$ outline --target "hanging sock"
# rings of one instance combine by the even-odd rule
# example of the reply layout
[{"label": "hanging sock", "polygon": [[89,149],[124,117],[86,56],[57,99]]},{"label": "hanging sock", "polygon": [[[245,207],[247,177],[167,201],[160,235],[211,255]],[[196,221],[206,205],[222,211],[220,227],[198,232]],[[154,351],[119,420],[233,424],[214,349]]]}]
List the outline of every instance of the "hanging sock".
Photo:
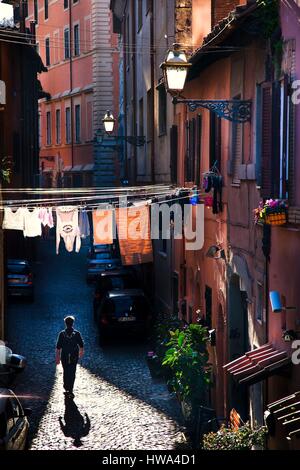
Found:
[{"label": "hanging sock", "polygon": [[90,226],[89,219],[87,213],[84,209],[81,209],[79,213],[79,226],[81,238],[86,238],[90,236]]},{"label": "hanging sock", "polygon": [[54,226],[54,224],[52,212],[52,208],[51,207],[49,208],[41,208],[39,212],[39,217],[44,227],[48,226],[49,228],[53,228]]},{"label": "hanging sock", "polygon": [[71,206],[62,206],[56,208],[56,215],[57,219],[56,226],[56,253],[59,254],[59,248],[61,237],[64,241],[67,252],[72,252],[74,248],[74,242],[75,244],[75,250],[78,254],[81,246],[81,242],[80,233],[78,222],[78,211],[77,207]]}]

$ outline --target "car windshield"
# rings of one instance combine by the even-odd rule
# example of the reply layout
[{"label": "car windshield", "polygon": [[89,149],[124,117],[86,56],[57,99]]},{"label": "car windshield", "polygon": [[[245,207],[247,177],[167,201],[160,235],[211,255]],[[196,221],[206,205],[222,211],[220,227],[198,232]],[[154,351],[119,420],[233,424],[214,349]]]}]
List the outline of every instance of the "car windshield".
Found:
[{"label": "car windshield", "polygon": [[95,259],[100,260],[105,259],[109,259],[111,258],[111,254],[108,252],[104,252],[102,253],[98,253],[95,255]]},{"label": "car windshield", "polygon": [[8,265],[8,273],[11,274],[29,274],[29,269],[27,265],[17,264],[10,264],[12,265]]},{"label": "car windshield", "polygon": [[134,287],[134,283],[133,279],[129,276],[112,276],[110,277],[105,277],[102,281],[102,288],[107,291],[117,289],[129,289]]},{"label": "car windshield", "polygon": [[111,299],[106,300],[104,307],[105,312],[116,315],[116,316],[134,315],[138,313],[145,313],[148,309],[146,299],[142,296],[122,296],[122,297]]}]

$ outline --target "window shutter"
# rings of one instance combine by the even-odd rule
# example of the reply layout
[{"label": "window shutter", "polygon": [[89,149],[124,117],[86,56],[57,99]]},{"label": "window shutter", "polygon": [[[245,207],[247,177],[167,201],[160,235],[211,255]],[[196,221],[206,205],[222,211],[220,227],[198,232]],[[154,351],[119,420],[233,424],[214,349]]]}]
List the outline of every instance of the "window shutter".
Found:
[{"label": "window shutter", "polygon": [[201,154],[202,134],[202,117],[200,113],[197,117],[196,132],[196,155],[195,176],[195,182],[198,186],[199,185],[201,180],[200,178],[201,164]]},{"label": "window shutter", "polygon": [[170,136],[170,148],[171,156],[170,154],[171,170],[171,179],[172,183],[177,183],[177,173],[178,153],[178,127],[174,125],[171,127]]},{"label": "window shutter", "polygon": [[243,136],[242,131],[242,124],[232,123],[232,184],[240,184],[239,172],[239,168],[242,163],[243,140],[242,137]]},{"label": "window shutter", "polygon": [[[280,135],[281,131],[280,127],[281,113],[281,87],[279,82],[274,82],[272,88],[272,113],[269,117],[269,121],[271,119],[272,123],[271,146],[271,186],[272,190],[270,195],[273,197],[280,197],[280,164],[281,166],[280,157]],[[282,111],[285,116],[285,102],[284,98],[282,104],[283,108]],[[286,131],[283,127],[282,137],[285,138]],[[283,126],[286,126],[286,121],[284,117],[283,121]]]},{"label": "window shutter", "polygon": [[185,124],[185,166],[185,181],[188,181],[189,171],[189,130],[189,121],[187,120]]},{"label": "window shutter", "polygon": [[191,133],[190,152],[190,181],[194,182],[195,178],[195,165],[196,145],[196,120],[194,117],[191,122]]},{"label": "window shutter", "polygon": [[272,87],[270,83],[267,83],[262,86],[262,116],[261,139],[261,197],[266,198],[271,197],[272,191],[272,122],[271,118],[272,114]]}]

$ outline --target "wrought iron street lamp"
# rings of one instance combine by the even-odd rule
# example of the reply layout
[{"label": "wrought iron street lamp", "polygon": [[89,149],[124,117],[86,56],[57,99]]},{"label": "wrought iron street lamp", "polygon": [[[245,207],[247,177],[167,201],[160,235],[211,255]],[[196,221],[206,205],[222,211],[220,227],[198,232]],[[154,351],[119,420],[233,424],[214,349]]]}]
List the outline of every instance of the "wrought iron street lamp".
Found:
[{"label": "wrought iron street lamp", "polygon": [[187,99],[180,97],[180,93],[183,91],[187,77],[188,70],[191,65],[188,61],[185,53],[179,49],[178,45],[174,44],[173,49],[168,51],[165,61],[161,65],[163,73],[164,81],[167,92],[173,95],[173,104],[186,104],[191,112],[193,112],[199,108],[204,108],[212,111],[220,117],[233,122],[242,123],[250,121],[251,117],[251,100],[238,100],[240,99],[227,100]]},{"label": "wrought iron street lamp", "polygon": [[[104,127],[105,131],[108,135],[112,135],[114,131],[116,120],[110,110],[108,110],[102,120]],[[142,146],[144,145],[146,141],[145,136],[116,136],[117,141],[121,141],[123,140],[137,147]]]},{"label": "wrought iron street lamp", "polygon": [[109,109],[102,120],[106,133],[110,135],[113,133],[116,121],[113,115]]}]

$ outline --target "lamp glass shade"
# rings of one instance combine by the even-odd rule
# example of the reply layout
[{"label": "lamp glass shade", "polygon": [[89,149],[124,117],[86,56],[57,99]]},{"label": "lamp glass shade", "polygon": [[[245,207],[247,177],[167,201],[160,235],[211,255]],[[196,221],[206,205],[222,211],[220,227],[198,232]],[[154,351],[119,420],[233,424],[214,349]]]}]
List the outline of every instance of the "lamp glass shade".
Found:
[{"label": "lamp glass shade", "polygon": [[165,83],[168,91],[175,91],[179,92],[183,90],[185,85],[188,69],[192,65],[187,62],[186,54],[182,51],[176,51],[172,50],[168,52],[165,62],[161,66],[163,70]]},{"label": "lamp glass shade", "polygon": [[110,134],[111,133],[114,131],[115,121],[115,119],[110,111],[107,111],[107,112],[102,120],[104,127],[106,132]]}]

